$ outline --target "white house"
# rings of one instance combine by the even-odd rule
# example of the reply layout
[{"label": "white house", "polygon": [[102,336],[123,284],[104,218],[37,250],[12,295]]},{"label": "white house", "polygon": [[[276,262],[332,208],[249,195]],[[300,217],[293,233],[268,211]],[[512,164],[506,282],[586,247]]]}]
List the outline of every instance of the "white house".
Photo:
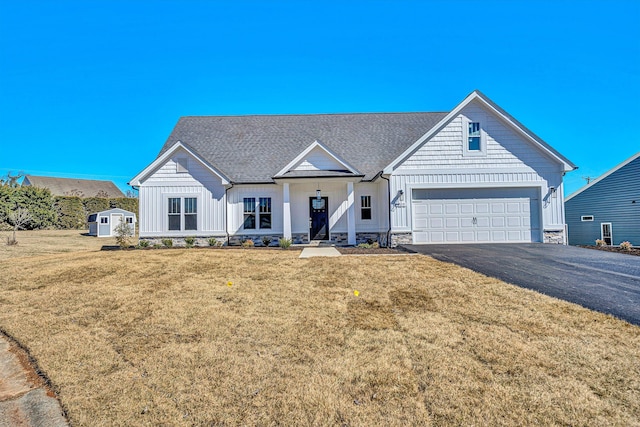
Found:
[{"label": "white house", "polygon": [[186,117],[180,119],[156,159],[130,181],[139,191],[140,239],[199,237],[219,239],[233,245],[249,237],[258,243],[262,237],[291,238],[296,244],[322,239],[350,245],[373,239],[391,247],[401,243],[534,242],[561,243],[565,242],[563,194],[563,174],[576,168],[572,163],[478,91],[474,91],[449,113],[399,113]]},{"label": "white house", "polygon": [[136,215],[132,212],[117,208],[110,209],[88,215],[89,235],[99,237],[111,237],[116,235],[116,228],[124,221],[135,232]]}]

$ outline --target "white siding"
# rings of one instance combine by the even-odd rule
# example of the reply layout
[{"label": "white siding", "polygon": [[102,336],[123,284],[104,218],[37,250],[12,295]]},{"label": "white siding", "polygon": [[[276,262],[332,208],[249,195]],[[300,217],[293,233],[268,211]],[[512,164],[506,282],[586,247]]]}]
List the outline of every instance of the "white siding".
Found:
[{"label": "white siding", "polygon": [[316,147],[308,153],[302,161],[291,169],[300,171],[307,170],[342,170],[346,168],[323,150],[322,148]]},{"label": "white siding", "polygon": [[[140,212],[139,227],[141,237],[168,236],[185,236],[189,235],[206,236],[225,234],[225,190],[220,178],[213,174],[195,159],[191,157],[185,151],[179,151],[169,160],[141,182],[139,193]],[[198,197],[198,231],[167,231],[167,210],[166,201],[167,197]],[[188,172],[177,173],[176,159],[188,157]]]},{"label": "white siding", "polygon": [[[229,220],[229,226],[228,230],[230,235],[239,234],[283,234],[283,225],[282,206],[283,202],[282,193],[282,187],[275,184],[265,184],[261,185],[237,185],[228,190],[228,201],[229,203],[227,212]],[[244,198],[253,198],[258,199],[261,197],[271,197],[272,219],[272,229],[258,229],[245,231],[242,226],[244,217],[244,206],[243,202]],[[257,206],[258,200],[255,201]]]},{"label": "white siding", "polygon": [[[391,177],[391,188],[392,200],[399,190],[404,190],[405,203],[392,207],[392,227],[394,231],[411,231],[411,208],[410,197],[413,188],[499,188],[510,187],[535,188],[540,191],[542,224],[544,229],[562,229],[564,221],[562,201],[562,165],[549,157],[497,117],[473,101],[462,110],[461,114],[428,141],[396,169]],[[464,155],[463,127],[469,121],[479,121],[486,138],[486,151],[481,155]],[[554,196],[550,191],[551,186],[557,189]]]}]

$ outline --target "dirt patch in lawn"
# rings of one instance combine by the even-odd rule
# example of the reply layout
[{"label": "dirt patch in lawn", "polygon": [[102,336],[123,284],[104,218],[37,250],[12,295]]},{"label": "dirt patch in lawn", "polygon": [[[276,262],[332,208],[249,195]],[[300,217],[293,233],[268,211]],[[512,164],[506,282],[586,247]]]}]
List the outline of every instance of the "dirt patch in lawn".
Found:
[{"label": "dirt patch in lawn", "polygon": [[511,285],[422,255],[298,259],[299,251],[212,251],[183,249],[166,251],[116,251],[64,254],[0,261],[0,327],[22,342],[54,385],[73,425],[351,425],[637,425],[640,413],[640,327]]}]

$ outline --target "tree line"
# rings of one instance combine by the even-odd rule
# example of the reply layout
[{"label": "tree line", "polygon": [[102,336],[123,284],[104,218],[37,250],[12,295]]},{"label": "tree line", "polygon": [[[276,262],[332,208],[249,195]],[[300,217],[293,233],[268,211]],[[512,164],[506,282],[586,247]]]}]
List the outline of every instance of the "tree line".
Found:
[{"label": "tree line", "polygon": [[20,186],[15,181],[0,180],[0,228],[7,229],[14,228],[15,213],[19,211],[28,211],[28,216],[19,227],[23,229],[84,229],[88,228],[87,218],[89,214],[112,208],[118,208],[137,213],[138,209],[138,199],[129,197],[121,198],[94,197],[86,198],[81,198],[77,196],[53,196],[49,190],[30,186]]}]

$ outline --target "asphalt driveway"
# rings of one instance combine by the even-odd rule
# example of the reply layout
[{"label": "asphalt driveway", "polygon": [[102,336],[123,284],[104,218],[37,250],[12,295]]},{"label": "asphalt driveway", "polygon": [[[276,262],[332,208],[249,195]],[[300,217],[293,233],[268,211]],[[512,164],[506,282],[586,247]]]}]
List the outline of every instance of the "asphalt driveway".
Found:
[{"label": "asphalt driveway", "polygon": [[402,245],[409,250],[431,256],[439,260],[453,263],[525,288],[578,304],[591,309],[610,314],[640,326],[640,257],[569,246],[546,244],[472,244],[470,245]]}]

